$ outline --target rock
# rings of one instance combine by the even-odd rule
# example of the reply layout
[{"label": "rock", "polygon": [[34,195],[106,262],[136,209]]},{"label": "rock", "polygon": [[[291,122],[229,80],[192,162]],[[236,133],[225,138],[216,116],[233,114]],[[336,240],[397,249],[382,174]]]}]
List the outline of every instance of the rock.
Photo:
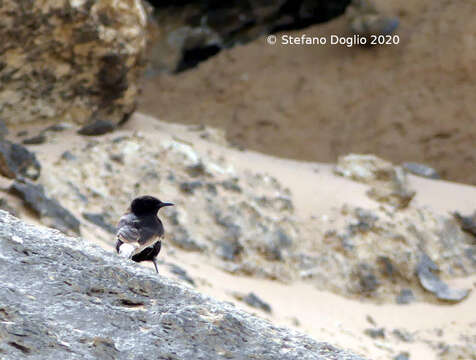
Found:
[{"label": "rock", "polygon": [[394,166],[389,162],[379,158],[373,155],[350,154],[345,156],[340,156],[334,171],[337,174],[356,181],[371,184],[378,180],[385,181],[391,181],[395,174]]},{"label": "rock", "polygon": [[412,334],[404,330],[400,329],[394,329],[392,332],[393,336],[394,335],[400,340],[404,342],[413,342],[414,339]]},{"label": "rock", "polygon": [[337,165],[334,169],[335,173],[354,180],[368,184],[372,186],[367,194],[372,198],[380,202],[388,203],[397,208],[406,208],[415,195],[415,191],[410,188],[403,168],[396,166],[373,155],[350,154],[345,156],[339,156]]},{"label": "rock", "polygon": [[3,139],[0,142],[0,173],[4,176],[10,178],[18,178],[19,176],[23,176],[35,180],[40,176],[41,166],[34,153],[31,152],[23,146],[19,144],[13,143],[7,140]]},{"label": "rock", "polygon": [[45,194],[43,186],[38,184],[34,184],[26,180],[16,180],[11,187],[11,192],[20,197],[24,201],[25,205],[31,209],[43,221],[48,225],[53,227],[66,233],[71,233],[80,234],[80,223],[78,219],[66,209],[55,199],[50,198]]},{"label": "rock", "polygon": [[438,278],[433,272],[439,270],[437,265],[425,254],[423,253],[417,268],[417,273],[420,284],[424,289],[436,295],[437,299],[452,302],[458,302],[466,298],[471,291],[468,289],[452,289],[445,283]]},{"label": "rock", "polygon": [[61,159],[68,161],[73,161],[77,159],[77,158],[74,154],[67,150],[68,151],[64,151],[61,155]]},{"label": "rock", "polygon": [[371,315],[367,314],[366,317],[366,319],[371,325],[376,326],[377,324],[375,320]]},{"label": "rock", "polygon": [[100,227],[104,230],[112,234],[116,234],[116,227],[106,220],[106,214],[102,213],[91,213],[86,212],[82,213],[82,215],[85,219],[94,224]]},{"label": "rock", "polygon": [[2,198],[0,198],[0,210],[3,210],[9,212],[11,215],[16,216],[17,216],[17,211],[13,207],[9,205],[6,199]]},{"label": "rock", "polygon": [[369,43],[371,35],[388,35],[393,33],[397,28],[399,24],[399,19],[396,17],[387,16],[378,11],[371,0],[352,0],[350,5],[346,8],[346,15],[351,33],[368,38]]},{"label": "rock", "polygon": [[240,241],[242,234],[242,230],[240,226],[233,223],[228,217],[224,217],[219,211],[216,211],[214,215],[216,223],[224,228],[225,232],[223,237],[217,244],[216,254],[223,259],[229,261],[236,261],[240,256],[244,250],[243,246]]},{"label": "rock", "polygon": [[225,189],[231,191],[237,192],[238,193],[242,193],[242,189],[241,188],[238,184],[238,179],[229,179],[225,180],[218,184],[220,185]]},{"label": "rock", "polygon": [[179,184],[179,187],[182,192],[189,194],[193,194],[195,190],[203,187],[203,183],[200,181],[193,181],[191,182],[183,182]]},{"label": "rock", "polygon": [[376,222],[376,221],[380,218],[371,211],[367,209],[360,208],[356,208],[355,211],[355,215],[359,221],[360,225],[360,227],[366,227],[364,228],[369,229],[373,228]]},{"label": "rock", "polygon": [[[373,229],[375,224],[378,219],[378,217],[369,210],[364,209],[360,208],[355,208],[354,214],[358,221],[357,223],[352,223],[348,226],[349,234],[351,235],[355,235],[360,232],[360,233],[364,233],[369,231]],[[350,239],[342,239],[347,241]]]},{"label": "rock", "polygon": [[7,126],[6,126],[4,121],[0,119],[0,139],[3,139],[8,133],[9,132]]},{"label": "rock", "polygon": [[270,313],[272,312],[271,306],[267,303],[260,299],[257,295],[252,292],[246,295],[239,293],[234,292],[233,295],[236,299],[244,302],[250,306],[256,308],[257,308],[265,312]]},{"label": "rock", "polygon": [[41,144],[45,143],[47,139],[45,135],[42,133],[40,134],[23,140],[22,143],[26,145],[34,145]]},{"label": "rock", "polygon": [[103,135],[109,132],[111,132],[115,129],[115,125],[110,121],[104,120],[96,120],[84,126],[78,130],[78,134],[89,136],[96,136]]},{"label": "rock", "polygon": [[410,360],[410,354],[407,352],[403,352],[394,357],[394,360]]},{"label": "rock", "polygon": [[265,233],[263,237],[263,242],[264,246],[262,247],[261,251],[268,260],[273,261],[283,261],[283,250],[290,247],[293,242],[289,235],[281,229],[277,229],[277,230]]},{"label": "rock", "polygon": [[362,263],[357,266],[355,273],[356,278],[357,276],[359,287],[358,292],[364,294],[369,294],[377,290],[380,284],[380,283],[375,274],[373,268],[368,264]]},{"label": "rock", "polygon": [[412,290],[410,289],[402,289],[396,299],[397,304],[408,304],[413,302],[416,300]]},{"label": "rock", "polygon": [[374,339],[379,338],[385,338],[385,329],[383,328],[368,328],[370,329],[365,329],[364,332],[365,334]]},{"label": "rock", "polygon": [[392,262],[390,258],[386,256],[380,256],[377,258],[377,262],[380,267],[380,273],[384,276],[386,276],[392,279],[396,276],[398,271],[397,271],[396,267],[392,264]]},{"label": "rock", "polygon": [[235,2],[223,2],[218,5],[212,1],[183,1],[175,3],[154,0],[149,2],[157,9],[156,13],[159,30],[159,34],[151,51],[152,61],[152,74],[158,71],[174,72],[186,70],[216,54],[221,50],[238,44],[242,44],[253,40],[264,34],[287,29],[295,29],[326,21],[342,13],[349,1],[319,2],[308,0],[292,1],[280,0],[269,2],[250,0]]},{"label": "rock", "polygon": [[192,177],[196,177],[206,175],[206,169],[203,163],[201,161],[197,163],[186,167],[186,170],[188,174]]},{"label": "rock", "polygon": [[225,240],[220,242],[219,241],[218,246],[216,252],[217,256],[218,256],[223,259],[229,261],[234,261],[239,257],[243,250],[243,246],[238,242],[240,241],[229,241]]},{"label": "rock", "polygon": [[476,360],[476,346],[473,341],[472,343],[461,345],[462,344],[453,345],[455,344],[448,345],[450,344],[440,343],[439,348],[442,349],[438,355],[438,359],[445,360]]},{"label": "rock", "polygon": [[426,165],[418,163],[410,162],[406,162],[402,164],[402,165],[404,169],[413,174],[419,176],[432,179],[440,179],[441,177],[436,170]]},{"label": "rock", "polygon": [[185,250],[190,251],[204,251],[206,248],[206,246],[198,242],[190,236],[189,232],[185,228],[181,226],[177,226],[171,233],[171,241],[177,246]]},{"label": "rock", "polygon": [[256,199],[257,203],[264,207],[272,208],[273,209],[279,211],[288,211],[293,212],[294,210],[294,206],[292,201],[289,197],[285,196],[269,197],[265,196],[261,196]]},{"label": "rock", "polygon": [[185,281],[194,286],[195,286],[195,282],[188,274],[184,269],[174,264],[169,264],[171,271],[173,274],[178,275],[179,278]]},{"label": "rock", "polygon": [[139,90],[138,82],[144,68],[149,24],[149,7],[142,0],[132,1],[63,1],[47,0],[26,5],[15,0],[3,0],[0,10],[3,25],[0,29],[0,54],[2,93],[0,97],[0,115],[7,124],[28,123],[41,119],[54,119],[58,121],[72,121],[84,125],[92,119],[106,116],[113,124],[117,124],[134,111]]},{"label": "rock", "polygon": [[41,131],[43,132],[41,133],[50,132],[61,132],[69,129],[73,126],[71,124],[67,123],[60,123],[56,124],[49,126]]},{"label": "rock", "polygon": [[152,356],[158,359],[185,359],[210,360],[227,358],[246,359],[359,360],[363,358],[322,342],[318,342],[293,330],[273,326],[270,322],[255,317],[227,303],[217,301],[183,285],[156,274],[153,270],[138,265],[80,239],[67,237],[54,230],[28,225],[0,211],[0,280],[2,287],[0,294],[0,316],[7,318],[0,325],[2,359],[19,359],[29,355],[43,359],[143,359]]},{"label": "rock", "polygon": [[472,214],[474,215],[467,216],[463,216],[459,213],[454,211],[453,215],[457,221],[458,221],[463,231],[465,231],[471,234],[476,237],[476,211]]}]

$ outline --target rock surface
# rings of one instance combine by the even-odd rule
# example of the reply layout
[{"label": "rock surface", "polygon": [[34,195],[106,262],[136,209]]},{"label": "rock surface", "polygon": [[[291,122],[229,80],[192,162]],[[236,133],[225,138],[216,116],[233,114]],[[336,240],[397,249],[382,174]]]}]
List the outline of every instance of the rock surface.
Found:
[{"label": "rock surface", "polygon": [[142,359],[151,357],[161,359],[251,359],[309,359],[358,360],[363,358],[340,350],[326,343],[320,343],[296,332],[276,327],[265,321],[238,310],[230,304],[218,302],[123,259],[79,239],[67,237],[58,232],[46,228],[30,226],[0,210],[0,278],[3,289],[0,293],[0,350],[3,359],[21,359],[28,355],[35,359],[57,358],[80,359]]},{"label": "rock surface", "polygon": [[156,9],[156,16],[159,28],[159,35],[154,44],[152,55],[152,64],[155,70],[171,72],[185,70],[214,55],[223,49],[248,42],[264,34],[272,33],[280,30],[302,28],[309,25],[326,21],[344,12],[350,0],[327,1],[291,0],[266,1],[252,0],[225,2],[188,0],[176,2],[150,0],[150,2]]},{"label": "rock surface", "polygon": [[350,178],[357,181],[373,185],[367,194],[378,201],[387,203],[398,208],[406,208],[416,193],[412,190],[409,187],[406,175],[402,168],[380,158],[374,155],[351,154],[339,157],[335,170],[337,174]]},{"label": "rock surface", "polygon": [[19,196],[29,208],[39,216],[41,220],[48,225],[65,232],[69,233],[71,232],[79,234],[80,230],[80,221],[69,211],[65,208],[55,199],[48,197],[45,193],[43,186],[39,184],[35,184],[25,180],[14,181],[11,187],[11,192]]},{"label": "rock surface", "polygon": [[470,289],[456,289],[450,288],[447,284],[440,280],[434,272],[439,270],[437,265],[425,254],[423,254],[417,268],[417,273],[421,286],[426,290],[436,295],[438,299],[451,302],[457,302],[462,300],[467,297],[470,292]]},{"label": "rock surface", "polygon": [[392,34],[397,28],[399,24],[399,20],[398,17],[385,15],[379,11],[371,0],[352,0],[350,5],[346,8],[346,15],[351,33],[367,38],[369,45],[371,42],[371,36],[386,35]]},{"label": "rock surface", "polygon": [[41,166],[34,153],[31,152],[23,146],[19,144],[13,143],[7,140],[2,139],[0,142],[0,174],[9,178],[26,177],[35,180],[40,176]]},{"label": "rock surface", "polygon": [[406,162],[401,165],[405,168],[404,169],[413,174],[419,176],[432,179],[440,179],[441,177],[436,170],[424,164],[417,163],[413,162]]},{"label": "rock surface", "polygon": [[[388,202],[376,203],[378,208],[363,208],[352,206],[341,206],[311,221],[297,215],[293,193],[276,178],[258,170],[240,171],[235,168],[231,155],[223,155],[222,151],[206,150],[200,146],[211,143],[209,139],[198,140],[196,130],[176,127],[172,136],[151,132],[125,132],[121,135],[107,134],[101,140],[87,145],[83,142],[68,148],[74,160],[43,161],[45,170],[40,182],[54,198],[61,199],[61,204],[79,217],[82,213],[107,214],[107,221],[113,225],[130,203],[131,197],[159,192],[176,203],[177,207],[165,211],[161,214],[166,230],[166,246],[208,256],[207,262],[229,273],[283,281],[304,281],[326,290],[349,297],[362,297],[370,301],[395,302],[402,289],[413,291],[415,301],[437,302],[435,296],[422,289],[415,273],[423,250],[439,266],[441,280],[476,273],[476,263],[473,259],[476,249],[473,238],[461,230],[454,218],[439,214],[410,202],[405,209],[401,209],[399,197],[393,198],[398,206],[389,206]],[[381,186],[385,191],[401,186],[409,194],[404,171],[397,173],[403,176],[395,180],[397,171],[391,163],[372,157],[378,165],[370,174],[369,187]],[[93,239],[101,238],[109,244],[110,238],[97,233]]]},{"label": "rock surface", "polygon": [[138,80],[143,68],[147,41],[148,8],[141,0],[97,1],[27,1],[3,0],[0,9],[1,24],[0,35],[2,41],[0,45],[0,117],[8,124],[32,122],[41,119],[50,119],[72,121],[83,124],[96,117],[104,118],[116,124],[135,109],[136,99],[138,92]]},{"label": "rock surface", "polygon": [[473,214],[468,216],[464,216],[456,212],[453,214],[455,218],[460,224],[462,229],[476,237],[476,212],[475,210]]}]

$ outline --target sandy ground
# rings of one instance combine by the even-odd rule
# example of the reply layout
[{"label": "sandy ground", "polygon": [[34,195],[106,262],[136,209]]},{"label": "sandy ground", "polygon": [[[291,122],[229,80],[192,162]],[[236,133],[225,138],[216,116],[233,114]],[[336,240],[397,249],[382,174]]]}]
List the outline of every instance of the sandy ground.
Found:
[{"label": "sandy ground", "polygon": [[[371,359],[393,359],[399,352],[408,351],[413,359],[436,359],[439,343],[451,344],[468,343],[468,339],[461,338],[463,333],[470,339],[476,339],[476,320],[473,315],[476,304],[476,295],[474,290],[463,303],[455,305],[417,303],[403,306],[391,304],[378,305],[345,298],[326,291],[317,290],[314,286],[298,282],[287,284],[274,281],[232,275],[214,267],[206,254],[189,253],[171,246],[166,241],[161,255],[160,276],[176,277],[170,272],[169,263],[174,263],[185,269],[194,280],[199,291],[222,300],[229,301],[244,309],[284,326],[294,327],[321,341],[326,341],[341,347],[350,349]],[[334,175],[331,165],[313,162],[302,162],[277,158],[255,152],[221,147],[213,142],[203,141],[180,125],[167,124],[137,113],[125,126],[113,134],[104,137],[116,137],[138,132],[158,140],[170,136],[192,143],[194,147],[203,151],[221,151],[239,172],[247,170],[266,172],[275,177],[292,191],[297,216],[304,219],[325,215],[328,211],[345,203],[357,206],[373,207],[378,205],[365,195],[366,186]],[[417,193],[416,202],[442,213],[457,210],[467,214],[476,208],[476,187],[443,181],[430,180],[411,176],[410,180]],[[35,151],[46,168],[65,150],[90,140],[74,135],[73,130],[63,132],[48,143],[30,147]],[[250,307],[234,298],[232,292],[253,292],[272,306],[272,315]],[[87,225],[82,227],[83,237],[111,251],[114,239],[97,227]],[[366,328],[385,327],[386,339],[374,339],[363,333]],[[476,276],[449,281],[451,285],[472,288],[476,287]],[[395,329],[411,334],[412,340],[408,343],[392,333]],[[28,212],[22,212],[22,217],[37,222]],[[9,201],[18,203],[17,199],[9,196]],[[35,131],[30,125],[29,132],[34,135]],[[1,186],[8,186],[5,180]],[[101,142],[102,136],[95,139]]]},{"label": "sandy ground", "polygon": [[[335,163],[337,156],[351,152],[375,154],[396,163],[407,161],[422,162],[434,167],[448,180],[476,184],[476,130],[474,97],[476,80],[474,72],[476,49],[474,44],[476,4],[473,0],[455,2],[427,0],[397,1],[376,0],[378,7],[387,13],[400,16],[401,24],[397,33],[401,40],[399,44],[372,48],[336,46],[308,46],[268,45],[263,37],[251,43],[224,51],[195,69],[176,75],[161,75],[147,80],[141,100],[140,110],[173,123],[197,124],[201,123],[226,129],[229,141],[250,149],[287,158]],[[341,17],[330,22],[286,34],[294,36],[347,36],[346,20]]]}]

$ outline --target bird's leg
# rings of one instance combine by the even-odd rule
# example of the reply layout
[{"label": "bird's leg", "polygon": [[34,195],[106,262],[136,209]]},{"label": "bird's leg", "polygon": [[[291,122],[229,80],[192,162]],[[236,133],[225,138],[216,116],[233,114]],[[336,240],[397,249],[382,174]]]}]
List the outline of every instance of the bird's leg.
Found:
[{"label": "bird's leg", "polygon": [[153,258],[152,262],[153,262],[155,269],[158,275],[159,271],[158,273],[158,268],[157,259],[155,258]]}]

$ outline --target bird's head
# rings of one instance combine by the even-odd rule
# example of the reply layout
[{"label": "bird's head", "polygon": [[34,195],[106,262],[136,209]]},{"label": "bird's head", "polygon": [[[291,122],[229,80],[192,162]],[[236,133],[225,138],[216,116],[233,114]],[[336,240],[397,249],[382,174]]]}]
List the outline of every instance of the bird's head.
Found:
[{"label": "bird's head", "polygon": [[131,208],[131,212],[135,214],[135,215],[156,214],[159,209],[166,206],[173,206],[173,203],[166,203],[161,201],[155,197],[146,195],[147,196],[136,197],[132,202],[130,208]]}]

